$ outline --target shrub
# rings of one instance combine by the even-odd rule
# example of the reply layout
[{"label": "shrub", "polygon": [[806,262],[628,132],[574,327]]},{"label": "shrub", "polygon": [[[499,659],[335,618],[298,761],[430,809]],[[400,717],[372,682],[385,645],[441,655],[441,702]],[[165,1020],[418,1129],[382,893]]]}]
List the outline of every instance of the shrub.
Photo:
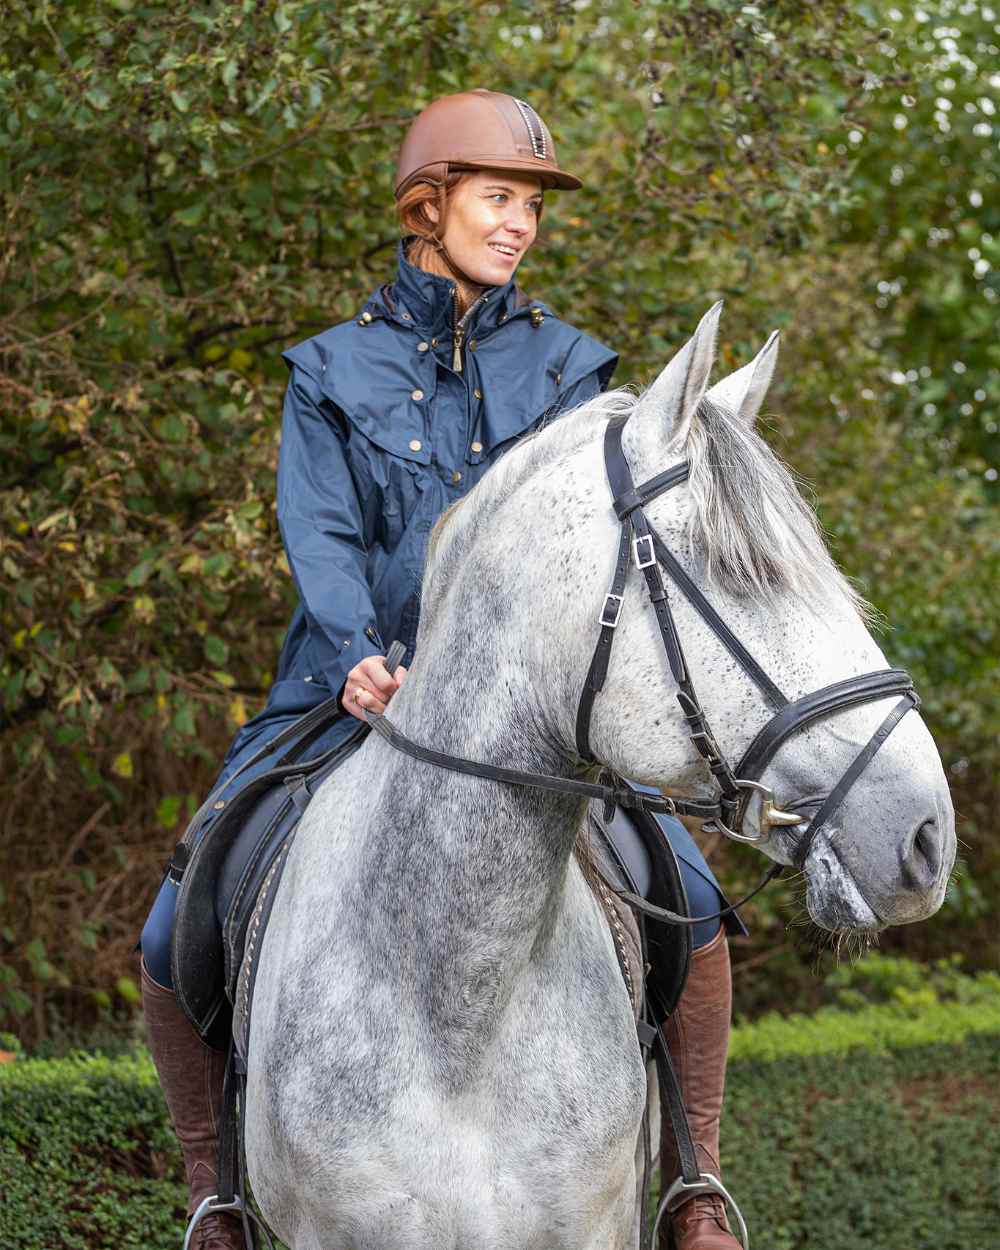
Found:
[{"label": "shrub", "polygon": [[[723,1133],[723,1172],[748,1221],[756,1250],[924,1250],[980,1250],[985,1230],[1000,1226],[996,1161],[1000,1154],[1000,1114],[995,1095],[1000,1069],[1000,977],[966,977],[948,1001],[874,1003],[853,1012],[827,1008],[810,1017],[767,1018],[734,1030]],[[179,1157],[151,1062],[142,1051],[128,1057],[78,1056],[54,1061],[26,1060],[0,1065],[0,1245],[5,1250],[174,1250],[181,1238],[184,1198]],[[891,992],[911,971],[874,964],[869,974]]]}]

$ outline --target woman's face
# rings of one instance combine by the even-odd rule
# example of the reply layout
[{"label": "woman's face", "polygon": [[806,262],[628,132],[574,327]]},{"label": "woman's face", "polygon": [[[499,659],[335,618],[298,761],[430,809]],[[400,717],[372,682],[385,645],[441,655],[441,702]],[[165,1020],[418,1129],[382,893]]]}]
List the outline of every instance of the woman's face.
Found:
[{"label": "woman's face", "polygon": [[[459,269],[482,286],[499,286],[509,281],[525,253],[535,240],[542,201],[542,187],[538,178],[502,170],[484,170],[468,174],[459,185],[450,192],[443,242],[448,255]],[[432,204],[427,206],[428,214],[437,221],[437,208]]]}]

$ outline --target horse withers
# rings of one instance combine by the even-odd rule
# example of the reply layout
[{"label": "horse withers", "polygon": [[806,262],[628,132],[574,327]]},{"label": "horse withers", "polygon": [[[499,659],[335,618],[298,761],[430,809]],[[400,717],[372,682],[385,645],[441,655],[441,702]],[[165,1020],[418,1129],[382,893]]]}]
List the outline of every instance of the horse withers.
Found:
[{"label": "horse withers", "polygon": [[[587,799],[448,771],[413,759],[373,734],[318,792],[297,830],[260,954],[249,1038],[245,1134],[249,1174],[260,1209],[287,1245],[296,1250],[610,1250],[638,1245],[636,1152],[648,1087],[632,1011],[605,918],[573,853]],[[711,796],[717,785],[674,700],[680,686],[666,661],[656,605],[639,592],[645,573],[630,567],[603,688],[589,714],[590,773],[577,750],[576,722],[619,546],[620,520],[612,509],[602,447],[608,420],[627,417],[621,446],[636,483],[687,459],[687,479],[645,505],[649,520],[737,637],[791,699],[886,668],[855,593],[835,567],[790,476],[752,427],[775,366],[775,335],[751,364],[707,392],[719,309],[716,305],[646,394],[604,393],[513,449],[438,526],[428,551],[416,661],[391,706],[392,722],[409,738],[451,755],[570,779],[605,769],[659,788]],[[953,815],[941,763],[916,712],[903,716],[811,838],[801,862],[812,919],[836,933],[866,933],[929,916],[941,905],[954,857]],[[891,705],[886,694],[803,723],[770,756],[758,780],[799,823],[760,824],[763,803],[747,803],[741,826],[775,862],[792,863],[817,810],[872,742]],[[689,674],[717,743],[734,760],[772,719],[775,711],[694,606],[671,588],[670,601]]]}]

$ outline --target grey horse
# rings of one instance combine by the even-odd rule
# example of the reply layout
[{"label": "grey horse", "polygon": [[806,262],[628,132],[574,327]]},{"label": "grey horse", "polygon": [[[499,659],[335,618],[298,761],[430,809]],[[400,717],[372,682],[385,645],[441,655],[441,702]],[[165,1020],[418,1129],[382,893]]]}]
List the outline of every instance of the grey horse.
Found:
[{"label": "grey horse", "polygon": [[[262,947],[250,1030],[246,1143],[250,1180],[266,1219],[293,1250],[610,1250],[638,1245],[636,1149],[648,1090],[631,1008],[605,917],[573,852],[586,801],[445,772],[402,755],[374,735],[318,791],[300,826]],[[864,606],[835,567],[791,477],[752,428],[775,366],[776,335],[748,365],[707,392],[719,313],[716,305],[646,393],[605,393],[514,448],[436,528],[427,559],[416,661],[391,706],[392,719],[410,738],[452,754],[524,770],[579,776],[573,722],[618,544],[601,451],[607,419],[628,414],[623,446],[637,482],[689,458],[690,480],[648,506],[650,519],[735,632],[791,697],[886,664],[865,623]],[[906,716],[814,843],[804,866],[808,909],[817,924],[838,932],[873,930],[930,916],[941,904],[954,857],[954,818],[939,756],[919,716]],[[712,787],[685,731],[651,609],[634,568],[604,691],[594,708],[590,742],[596,758],[623,776],[692,794]],[[734,759],[772,714],[759,694],[682,597],[672,599],[692,675],[718,739]],[[787,801],[830,790],[888,711],[882,701],[834,714],[788,740],[763,778]],[[797,829],[780,827],[760,845],[770,858],[789,863]]]}]

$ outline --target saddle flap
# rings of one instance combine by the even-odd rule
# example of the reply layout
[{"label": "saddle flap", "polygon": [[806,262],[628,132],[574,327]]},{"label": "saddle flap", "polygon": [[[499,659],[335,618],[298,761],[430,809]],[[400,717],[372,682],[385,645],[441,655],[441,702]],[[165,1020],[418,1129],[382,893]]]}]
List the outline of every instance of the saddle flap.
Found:
[{"label": "saddle flap", "polygon": [[368,734],[367,726],[359,725],[356,731],[336,747],[313,760],[276,767],[246,783],[216,816],[185,834],[185,843],[197,840],[180,882],[171,946],[171,969],[178,1001],[201,1037],[221,1049],[228,1045],[230,1014],[225,1008],[239,972],[243,942],[258,891],[274,859],[295,828],[315,787],[353,754]]},{"label": "saddle flap", "polygon": [[[654,816],[640,809],[628,810],[616,808],[610,821],[604,821],[601,804],[593,801],[588,812],[600,866],[610,866],[620,885],[657,906],[686,915],[690,914],[685,888],[674,850]],[[689,926],[671,925],[642,918],[646,935],[647,959],[653,970],[647,979],[660,1009],[668,1016],[674,1009],[686,982],[692,950],[692,934]]]}]

